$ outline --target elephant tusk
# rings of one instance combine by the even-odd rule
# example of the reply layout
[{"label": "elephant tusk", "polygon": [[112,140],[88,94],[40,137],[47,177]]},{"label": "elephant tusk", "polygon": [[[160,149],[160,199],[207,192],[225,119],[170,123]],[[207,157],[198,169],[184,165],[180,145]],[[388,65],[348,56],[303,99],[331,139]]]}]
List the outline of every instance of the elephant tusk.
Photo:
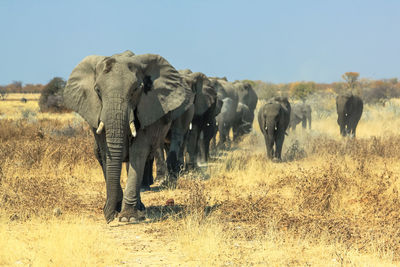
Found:
[{"label": "elephant tusk", "polygon": [[268,129],[267,125],[265,128],[266,132]]},{"label": "elephant tusk", "polygon": [[189,130],[192,130],[192,123],[190,123],[189,126]]},{"label": "elephant tusk", "polygon": [[130,128],[132,136],[135,137],[136,137],[137,133],[136,130],[134,123],[135,122],[131,122],[130,124]]},{"label": "elephant tusk", "polygon": [[103,132],[104,126],[104,122],[102,121],[100,121],[99,125],[96,131],[97,134],[101,134],[102,130]]}]

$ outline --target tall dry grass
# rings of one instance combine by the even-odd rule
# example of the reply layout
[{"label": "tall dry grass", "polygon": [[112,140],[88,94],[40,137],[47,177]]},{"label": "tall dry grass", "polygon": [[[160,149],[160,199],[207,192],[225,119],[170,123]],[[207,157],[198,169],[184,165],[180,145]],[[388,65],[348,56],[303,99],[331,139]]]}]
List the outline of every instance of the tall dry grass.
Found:
[{"label": "tall dry grass", "polygon": [[[126,226],[123,230],[106,226],[102,217],[105,192],[104,179],[92,151],[92,134],[84,122],[71,114],[59,114],[41,118],[35,111],[35,106],[26,114],[15,108],[0,119],[0,248],[0,265],[31,264],[35,266],[52,265],[111,265],[137,263],[128,260],[147,254],[149,260],[140,264],[203,266],[218,265],[325,266],[362,266],[397,265],[400,261],[400,217],[398,150],[400,143],[398,109],[397,101],[385,106],[366,106],[356,139],[340,138],[334,111],[314,111],[313,130],[290,132],[284,143],[283,163],[274,163],[266,159],[265,144],[256,124],[252,133],[229,151],[214,153],[214,158],[208,167],[184,175],[179,180],[176,188],[142,193],[151,220],[144,224]],[[144,252],[138,250],[136,238],[139,234],[150,240],[146,244],[150,249]],[[152,262],[152,256],[164,256],[170,261]],[[165,200],[175,199],[175,207],[165,207]],[[330,107],[332,99],[327,100],[326,107]],[[166,249],[171,244],[174,251]]]}]

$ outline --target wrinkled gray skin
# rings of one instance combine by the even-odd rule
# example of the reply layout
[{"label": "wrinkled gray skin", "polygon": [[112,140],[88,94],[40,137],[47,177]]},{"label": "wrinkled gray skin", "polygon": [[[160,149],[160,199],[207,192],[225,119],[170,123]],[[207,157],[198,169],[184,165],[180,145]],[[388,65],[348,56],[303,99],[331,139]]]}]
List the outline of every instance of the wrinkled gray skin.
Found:
[{"label": "wrinkled gray skin", "polygon": [[243,135],[250,133],[252,129],[252,125],[254,118],[254,113],[244,104],[240,102],[239,103],[237,108],[235,120],[232,126],[233,136],[233,140],[236,141],[240,139]]},{"label": "wrinkled gray skin", "polygon": [[[142,183],[143,188],[149,189],[149,186],[153,184],[154,179],[153,174],[153,167],[154,159],[156,160],[157,170],[157,175],[161,178],[165,178],[167,170],[168,172],[168,178],[176,178],[183,164],[183,145],[185,136],[189,129],[189,126],[193,118],[194,112],[194,103],[184,112],[184,113],[172,122],[171,126],[164,141],[153,155],[150,155],[146,163]],[[167,153],[167,159],[164,158],[164,148]],[[194,98],[194,94],[191,100],[192,104],[193,102]]]},{"label": "wrinkled gray skin", "polygon": [[338,117],[337,122],[340,127],[340,132],[343,137],[349,135],[355,138],[356,134],[356,128],[359,121],[361,117],[363,109],[363,102],[360,97],[356,96],[351,93],[342,94],[337,96],[336,100],[336,104]]},{"label": "wrinkled gray skin", "polygon": [[260,129],[264,136],[267,152],[268,158],[280,161],[281,159],[281,153],[286,131],[288,127],[290,119],[291,107],[287,99],[282,97],[276,97],[269,100],[266,104],[262,106],[258,113],[258,120]]},{"label": "wrinkled gray skin", "polygon": [[[171,129],[167,136],[166,144],[168,156],[165,165],[163,157],[163,148],[156,154],[157,174],[160,178],[166,176],[165,170],[168,170],[168,177],[167,182],[171,182],[171,179],[176,179],[185,161],[183,156],[185,147],[187,152],[186,165],[186,169],[191,169],[197,167],[197,159],[200,151],[205,151],[206,155],[206,160],[208,159],[209,141],[200,140],[200,137],[205,137],[203,132],[207,132],[209,128],[215,126],[215,116],[217,100],[217,95],[216,90],[212,87],[209,79],[202,73],[198,72],[194,73],[188,69],[178,71],[186,83],[191,89],[194,95],[194,102],[190,115],[188,111],[172,123]],[[147,172],[152,176],[151,171]],[[150,184],[142,184],[145,186]],[[189,125],[191,126],[189,130]]]},{"label": "wrinkled gray skin", "polygon": [[207,153],[206,160],[208,159],[209,143],[200,141],[200,137],[203,136],[208,127],[212,127],[215,122],[215,115],[217,108],[217,91],[207,76],[199,72],[193,73],[189,70],[180,71],[183,78],[195,94],[194,106],[194,115],[191,124],[191,128],[187,134],[187,143],[186,145],[187,157],[185,161],[187,169],[197,168],[197,162],[201,149]]},{"label": "wrinkled gray skin", "polygon": [[219,147],[225,147],[229,141],[229,133],[237,117],[237,111],[239,100],[238,94],[236,89],[233,83],[225,81],[225,79],[213,78],[212,81],[214,86],[217,90],[218,99],[220,99],[223,103],[221,111],[216,118],[216,122],[218,123],[218,129],[220,136]]},{"label": "wrinkled gray skin", "polygon": [[210,112],[209,111],[210,116],[206,116],[207,120],[206,126],[202,131],[200,134],[200,137],[198,146],[200,151],[201,156],[201,160],[204,162],[208,162],[210,154],[210,150],[211,142],[215,136],[218,130],[218,127],[216,121],[216,117],[221,111],[222,106],[223,102],[217,98],[216,100],[215,107],[211,107]]},{"label": "wrinkled gray skin", "polygon": [[236,111],[234,122],[232,123],[233,139],[235,141],[239,140],[242,136],[251,132],[254,118],[254,111],[258,102],[258,98],[255,92],[251,86],[250,83],[246,82],[239,81],[235,81],[233,84],[238,95],[238,100],[239,102]]},{"label": "wrinkled gray skin", "polygon": [[290,123],[289,127],[293,130],[295,130],[297,125],[301,122],[302,126],[305,130],[307,127],[307,121],[308,123],[309,129],[311,129],[311,109],[310,105],[302,103],[303,104],[297,104],[292,106],[290,119]]},{"label": "wrinkled gray skin", "polygon": [[[140,196],[140,187],[146,160],[160,145],[167,133],[173,120],[181,115],[190,105],[191,92],[182,81],[178,72],[161,56],[149,54],[143,55],[135,55],[129,51],[109,57],[99,56],[89,56],[85,58],[74,68],[64,89],[63,98],[66,106],[80,114],[89,124],[93,128],[96,144],[96,155],[102,167],[106,183],[106,202],[103,210],[105,218],[108,223],[114,220],[120,210],[119,219],[123,221],[140,220],[144,218],[140,210],[144,209]],[[124,160],[128,162],[128,175],[126,188],[123,194],[120,182],[121,167]]]}]

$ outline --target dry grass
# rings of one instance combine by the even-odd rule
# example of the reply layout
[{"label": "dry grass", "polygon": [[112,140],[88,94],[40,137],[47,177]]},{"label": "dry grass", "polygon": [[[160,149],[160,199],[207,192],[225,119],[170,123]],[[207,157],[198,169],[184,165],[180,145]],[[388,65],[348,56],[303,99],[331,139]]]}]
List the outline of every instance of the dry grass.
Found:
[{"label": "dry grass", "polygon": [[[103,223],[102,208],[104,201],[104,181],[92,151],[92,137],[88,127],[72,114],[50,115],[48,119],[33,115],[6,116],[0,122],[0,238],[0,247],[0,264],[65,265],[135,265],[139,264],[201,266],[219,265],[320,266],[384,266],[400,264],[400,240],[399,155],[400,138],[397,134],[400,125],[397,100],[385,107],[367,106],[359,126],[357,139],[341,139],[334,112],[324,114],[323,119],[314,119],[312,131],[304,131],[300,128],[294,133],[289,133],[284,146],[284,163],[273,163],[266,159],[265,146],[256,125],[255,130],[231,151],[221,153],[207,168],[184,175],[179,181],[176,189],[145,192],[143,198],[152,218],[152,223],[111,228]],[[175,199],[176,209],[164,207],[165,201],[171,198]],[[58,207],[63,213],[59,216],[52,211]]]},{"label": "dry grass", "polygon": [[77,216],[71,218],[56,219],[47,220],[45,224],[39,219],[35,219],[22,223],[12,222],[8,222],[3,219],[0,223],[0,236],[5,237],[0,239],[0,265],[47,266],[94,266],[115,265],[119,263],[118,258],[122,258],[125,252],[124,250],[109,250],[109,247],[116,247],[118,244],[109,237],[97,234],[105,229],[100,226],[95,224],[93,220],[88,219]]}]

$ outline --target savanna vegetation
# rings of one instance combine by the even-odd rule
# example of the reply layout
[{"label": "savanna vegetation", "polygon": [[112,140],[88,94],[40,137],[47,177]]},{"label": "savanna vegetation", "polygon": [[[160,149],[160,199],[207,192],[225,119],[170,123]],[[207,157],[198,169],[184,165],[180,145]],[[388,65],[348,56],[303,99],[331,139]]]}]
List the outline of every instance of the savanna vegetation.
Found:
[{"label": "savanna vegetation", "polygon": [[[368,101],[358,127],[357,139],[341,138],[336,120],[335,93],[347,87],[344,83],[328,85],[313,84],[310,88],[299,83],[292,85],[275,85],[254,81],[254,86],[263,99],[279,91],[288,92],[300,100],[305,93],[313,109],[313,129],[290,132],[284,144],[282,164],[267,160],[264,141],[256,123],[252,132],[228,151],[212,151],[212,161],[207,166],[179,177],[177,187],[160,190],[155,184],[152,191],[142,193],[143,202],[147,205],[147,221],[139,224],[105,224],[102,210],[105,199],[105,187],[102,172],[94,156],[92,134],[86,123],[78,116],[71,113],[40,113],[37,102],[0,102],[0,265],[66,266],[83,265],[111,266],[128,265],[238,266],[247,265],[274,266],[394,266],[400,263],[400,237],[399,158],[400,101],[395,98],[400,84],[394,80],[365,82],[357,79],[354,89],[363,88],[363,92],[384,92],[383,101]],[[124,171],[122,181],[127,180]],[[382,90],[390,85],[392,89]]]}]

